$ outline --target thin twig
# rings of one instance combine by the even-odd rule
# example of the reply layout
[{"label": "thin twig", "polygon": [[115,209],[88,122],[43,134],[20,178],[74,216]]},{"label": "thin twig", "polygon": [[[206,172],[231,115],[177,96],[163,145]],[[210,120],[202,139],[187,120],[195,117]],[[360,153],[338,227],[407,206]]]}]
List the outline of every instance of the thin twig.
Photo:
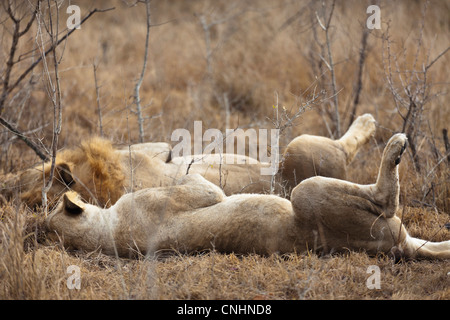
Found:
[{"label": "thin twig", "polygon": [[329,32],[335,6],[335,0],[332,1],[330,12],[327,18],[325,15],[326,11],[325,2],[323,2],[322,7],[322,14],[324,21],[321,20],[317,11],[315,12],[316,18],[320,26],[325,33],[327,51],[328,59],[326,59],[320,55],[319,55],[322,60],[327,66],[331,74],[331,82],[333,93],[333,97],[334,111],[333,118],[336,128],[336,134],[339,138],[341,135],[341,130],[339,110],[338,95],[336,80],[335,71],[331,47],[331,42]]},{"label": "thin twig", "polygon": [[96,95],[97,109],[99,121],[99,131],[100,137],[103,137],[103,132],[102,113],[102,109],[100,103],[100,88],[98,84],[97,75],[97,71],[98,65],[94,63],[93,64],[93,69],[95,85]]},{"label": "thin twig", "polygon": [[450,50],[450,46],[448,47],[443,51],[433,60],[425,67],[425,71],[426,71],[437,61],[445,54]]},{"label": "thin twig", "polygon": [[[48,213],[47,194],[50,189],[51,189],[56,165],[56,158],[59,136],[61,132],[62,122],[62,102],[59,73],[59,62],[57,58],[56,50],[53,50],[53,62],[55,82],[53,87],[51,83],[51,77],[47,69],[48,80],[50,85],[49,86],[52,91],[50,96],[53,106],[53,131],[52,142],[51,165],[48,182],[45,182],[45,171],[44,172],[44,186],[42,190],[42,202],[44,209],[45,217]],[[51,9],[50,0],[47,0],[49,15],[49,23],[50,30],[48,30],[52,45],[58,42],[59,24],[59,8],[55,0],[56,16],[56,22],[53,23]]]},{"label": "thin twig", "polygon": [[40,5],[40,0],[37,4],[35,10],[32,15],[24,30],[20,31],[20,25],[21,19],[17,19],[14,15],[11,8],[11,3],[8,1],[7,11],[9,16],[14,23],[14,28],[12,41],[9,56],[6,65],[5,75],[3,81],[3,89],[2,94],[0,98],[0,115],[2,114],[5,106],[6,97],[10,91],[9,86],[10,78],[13,66],[15,64],[14,59],[19,40],[22,36],[28,32],[35,19],[37,15],[37,11]]},{"label": "thin twig", "polygon": [[448,135],[448,131],[445,127],[442,131],[443,137],[445,148],[447,155],[447,159],[450,165],[450,145]]},{"label": "thin twig", "polygon": [[367,28],[364,28],[362,34],[360,51],[359,62],[359,66],[358,70],[356,87],[354,100],[353,101],[353,106],[352,111],[350,114],[350,118],[348,127],[350,127],[354,120],[354,118],[356,114],[356,110],[359,103],[360,94],[362,89],[362,73],[365,61],[366,55],[367,40],[369,33]]},{"label": "thin twig", "polygon": [[[16,80],[12,85],[10,82],[10,77],[12,68],[15,63],[14,60],[15,52],[18,45],[18,40],[29,31],[38,14],[40,7],[41,1],[38,1],[32,18],[28,22],[25,28],[21,32],[19,29],[19,25],[17,25],[13,38],[4,78],[2,94],[0,97],[0,124],[16,135],[21,140],[25,142],[39,157],[42,161],[48,161],[49,158],[42,149],[28,138],[15,126],[3,117],[1,115],[5,107],[8,94],[15,90],[19,85],[27,76],[50,52],[54,52],[57,46],[68,38],[77,28],[74,28],[66,33],[64,36],[52,44],[50,48],[39,56]],[[84,18],[82,20],[79,25],[81,25],[89,19],[95,12],[106,12],[114,9],[113,7],[108,9],[94,9]],[[10,17],[13,22],[18,24],[21,22],[14,15],[8,2],[8,8],[7,10]]]},{"label": "thin twig", "polygon": [[139,142],[142,143],[144,142],[144,119],[142,115],[142,111],[140,95],[139,91],[142,84],[145,72],[147,66],[148,54],[149,40],[149,36],[151,25],[150,4],[150,0],[145,0],[146,8],[146,18],[147,16],[146,32],[145,49],[143,66],[141,72],[140,77],[137,82],[135,88],[135,96],[136,112],[138,117],[139,137]]},{"label": "thin twig", "polygon": [[44,153],[40,147],[26,137],[26,135],[16,128],[5,119],[4,118],[0,116],[0,124],[13,133],[17,136],[17,138],[25,142],[27,146],[31,148],[36,154],[39,158],[45,162],[49,160],[48,156]]},{"label": "thin twig", "polygon": [[[14,83],[13,85],[8,88],[7,93],[9,93],[16,88],[21,81],[41,62],[42,58],[42,56],[41,56],[22,73]],[[57,46],[68,38],[76,29],[76,27],[75,27],[68,32],[47,50],[43,56],[46,56],[51,52],[56,49]],[[104,9],[95,9],[90,12],[86,17],[82,19],[79,25],[80,26],[91,17],[94,13],[99,12],[105,12],[116,9],[113,6],[112,8]]]}]

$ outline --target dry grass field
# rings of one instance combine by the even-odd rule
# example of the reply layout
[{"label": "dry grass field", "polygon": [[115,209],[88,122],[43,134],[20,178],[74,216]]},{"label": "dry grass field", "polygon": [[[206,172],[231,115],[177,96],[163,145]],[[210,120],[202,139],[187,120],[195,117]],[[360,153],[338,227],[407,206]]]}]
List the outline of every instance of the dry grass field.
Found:
[{"label": "dry grass field", "polygon": [[[358,154],[352,163],[349,180],[365,184],[375,182],[383,149],[392,133],[404,131],[412,138],[414,148],[409,148],[400,165],[401,202],[404,223],[412,236],[434,241],[450,240],[450,231],[444,227],[450,222],[450,149],[445,144],[443,129],[450,129],[450,109],[447,102],[450,76],[450,36],[450,1],[375,1],[380,7],[381,29],[368,30],[365,22],[371,14],[365,12],[371,1],[337,0],[328,27],[328,39],[318,20],[323,24],[331,11],[332,1],[325,1],[325,14],[321,1],[285,0],[212,1],[208,0],[152,0],[147,66],[140,91],[143,114],[143,141],[171,141],[171,133],[178,128],[193,130],[194,121],[202,120],[204,130],[211,128],[272,128],[286,124],[280,139],[280,151],[293,138],[303,133],[339,137],[335,109],[337,96],[341,132],[347,129],[352,118],[369,111],[377,120],[377,134]],[[370,257],[363,251],[321,257],[313,252],[276,256],[222,254],[214,251],[190,255],[172,254],[156,259],[147,257],[131,260],[107,256],[99,252],[72,252],[47,239],[43,226],[43,212],[29,209],[17,199],[3,202],[0,197],[0,299],[244,299],[253,300],[344,299],[450,299],[450,261],[396,261],[385,255]],[[72,147],[91,136],[102,135],[117,145],[125,146],[139,141],[138,119],[135,112],[134,87],[140,76],[144,59],[146,31],[146,4],[115,0],[111,1],[70,1],[80,6],[82,19],[96,8],[113,10],[95,13],[56,48],[61,96],[62,124],[57,149]],[[56,85],[51,52],[8,95],[0,110],[0,115],[39,147],[51,151],[54,109],[49,90],[49,76]],[[33,166],[42,160],[6,126],[0,126],[0,189],[6,176]],[[36,20],[19,40],[9,78],[12,84],[50,45],[47,34],[48,20]],[[0,6],[0,66],[2,89],[5,85],[14,27],[3,2]],[[29,1],[12,1],[16,17],[24,17],[19,30],[24,30],[30,17]],[[60,38],[66,33],[67,1],[58,1]],[[80,289],[69,289],[67,283],[70,278],[69,266],[78,266],[81,278]],[[370,265],[380,269],[380,288],[369,289],[367,283],[371,276]],[[40,13],[45,18],[49,2],[56,20],[54,1],[43,1]],[[315,103],[304,109],[315,93],[318,97]],[[328,46],[334,60],[330,66]],[[366,44],[361,40],[367,31]],[[361,51],[365,58],[361,64]]]}]

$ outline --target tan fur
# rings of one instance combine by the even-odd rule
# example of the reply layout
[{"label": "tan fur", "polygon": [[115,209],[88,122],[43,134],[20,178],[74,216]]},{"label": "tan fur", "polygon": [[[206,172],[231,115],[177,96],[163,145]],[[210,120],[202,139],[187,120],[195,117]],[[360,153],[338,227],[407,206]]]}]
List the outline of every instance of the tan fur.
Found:
[{"label": "tan fur", "polygon": [[[116,152],[109,141],[99,138],[93,138],[88,141],[83,143],[77,148],[70,150],[66,150],[58,153],[56,159],[55,179],[47,196],[49,200],[50,204],[56,201],[69,187],[78,192],[86,199],[97,201],[98,204],[105,205],[110,199],[117,200],[123,193],[126,178],[120,158],[116,156]],[[33,207],[41,204],[42,189],[44,182],[48,180],[50,175],[51,163],[49,162],[42,165],[38,165],[21,173],[9,183],[16,188],[10,188],[10,193],[18,192],[22,201],[24,201],[28,206]]]},{"label": "tan fur", "polygon": [[172,249],[189,252],[213,248],[221,252],[250,253],[268,254],[310,250],[329,252],[351,250],[364,250],[372,254],[379,252],[389,253],[394,248],[403,251],[405,256],[411,258],[437,258],[450,259],[450,241],[433,243],[410,237],[397,215],[399,193],[398,166],[407,141],[405,134],[397,134],[392,137],[386,146],[376,183],[371,185],[360,185],[345,181],[326,177],[314,177],[301,182],[292,192],[291,201],[272,195],[241,194],[227,197],[220,188],[198,175],[185,176],[178,186],[146,189],[125,195],[111,208],[105,209],[83,203],[76,194],[65,195],[57,208],[46,220],[48,230],[57,232],[64,240],[65,246],[87,250],[101,249],[108,254],[117,254],[125,256],[137,251],[148,254],[161,250]]},{"label": "tan fur", "polygon": [[[261,175],[261,168],[268,165],[257,162],[249,165],[249,157],[231,154],[235,164],[201,163],[195,162],[188,166],[182,158],[171,159],[171,147],[166,143],[144,143],[118,149],[113,147],[110,141],[99,138],[92,138],[82,143],[78,148],[66,150],[58,153],[56,160],[57,167],[52,187],[47,196],[51,205],[55,203],[61,194],[70,189],[78,192],[84,200],[103,206],[109,206],[115,203],[123,194],[145,188],[173,185],[175,180],[187,173],[198,173],[214,184],[222,187],[226,195],[241,193],[269,193],[271,189],[271,176]],[[293,140],[288,146],[273,185],[275,194],[288,194],[302,180],[317,175],[345,179],[347,166],[358,150],[369,138],[375,129],[374,118],[367,114],[357,118],[348,131],[341,139],[336,141],[323,137],[303,135]],[[17,191],[24,202],[31,207],[41,205],[43,178],[43,165],[38,165],[10,180],[5,189],[7,196]],[[46,180],[49,178],[50,163],[45,163],[44,168]],[[210,155],[209,157],[227,157],[223,155]]]},{"label": "tan fur", "polygon": [[375,120],[371,114],[364,114],[356,119],[342,138],[334,140],[324,137],[308,135],[304,134],[296,138],[289,143],[283,155],[283,160],[280,166],[280,170],[282,181],[286,181],[289,189],[293,189],[297,184],[306,179],[313,176],[322,176],[340,179],[347,179],[347,167],[353,159],[360,148],[367,143],[376,130]]},{"label": "tan fur", "polygon": [[[226,194],[231,194],[243,192],[255,192],[262,193],[270,190],[270,177],[266,178],[260,175],[261,163],[249,165],[242,162],[235,164],[218,164],[194,163],[188,166],[185,162],[175,159],[171,159],[171,146],[165,143],[145,143],[119,149],[114,148],[109,140],[98,138],[93,138],[81,144],[78,148],[61,151],[56,158],[56,166],[55,179],[47,196],[51,205],[56,202],[62,194],[70,189],[79,193],[82,198],[89,202],[102,206],[109,206],[115,203],[123,194],[145,188],[173,185],[175,180],[188,172],[200,174],[210,181],[223,188]],[[11,197],[16,191],[20,196],[21,200],[31,207],[41,205],[41,200],[44,171],[46,182],[49,177],[51,163],[43,165],[38,165],[23,172],[6,183],[7,196]],[[247,157],[230,155],[241,160]]]}]

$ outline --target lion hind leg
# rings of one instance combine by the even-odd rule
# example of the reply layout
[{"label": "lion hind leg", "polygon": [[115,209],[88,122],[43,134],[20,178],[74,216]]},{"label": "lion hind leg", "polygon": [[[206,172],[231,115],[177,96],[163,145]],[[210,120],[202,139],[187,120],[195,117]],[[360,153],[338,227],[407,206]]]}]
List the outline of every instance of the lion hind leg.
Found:
[{"label": "lion hind leg", "polygon": [[351,162],[361,147],[366,144],[369,140],[374,134],[376,130],[376,122],[371,114],[365,114],[358,117],[352,124],[346,133],[337,141],[341,144],[345,151],[347,155],[347,165]]},{"label": "lion hind leg", "polygon": [[404,247],[407,257],[416,258],[446,259],[450,259],[450,240],[446,241],[438,242],[433,242],[412,237],[408,235],[407,236],[404,241]]}]

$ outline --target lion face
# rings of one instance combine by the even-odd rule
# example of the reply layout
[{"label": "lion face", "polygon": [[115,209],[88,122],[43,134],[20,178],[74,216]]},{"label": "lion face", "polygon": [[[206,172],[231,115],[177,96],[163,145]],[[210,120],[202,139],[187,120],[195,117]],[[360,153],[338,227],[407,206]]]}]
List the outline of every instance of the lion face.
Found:
[{"label": "lion face", "polygon": [[[42,191],[45,185],[50,179],[51,164],[47,162],[44,166],[38,165],[23,172],[8,182],[6,187],[7,191],[6,194],[9,199],[17,196],[31,208],[36,208],[42,205]],[[56,163],[52,185],[52,186],[47,193],[48,206],[52,207],[55,205],[59,197],[76,183],[72,177],[68,163]]]},{"label": "lion face", "polygon": [[[56,156],[56,164],[51,188],[47,193],[48,207],[53,208],[58,200],[64,192],[71,190],[77,191],[87,201],[103,206],[112,205],[123,193],[125,176],[126,172],[122,166],[122,157],[127,157],[114,149],[109,140],[94,138],[83,142],[78,148],[63,150]],[[19,174],[2,185],[3,193],[9,199],[17,197],[33,209],[42,205],[42,189],[50,179],[51,163],[47,163],[38,165]]]},{"label": "lion face", "polygon": [[[87,228],[84,225],[89,214],[85,212],[85,206],[88,206],[81,199],[79,194],[73,191],[70,191],[63,194],[55,208],[45,220],[46,227],[48,234],[50,240],[58,241],[62,240],[67,248],[76,248],[80,246],[83,247],[85,237],[79,235],[82,234],[86,235]],[[93,224],[91,228],[96,227]]]}]

